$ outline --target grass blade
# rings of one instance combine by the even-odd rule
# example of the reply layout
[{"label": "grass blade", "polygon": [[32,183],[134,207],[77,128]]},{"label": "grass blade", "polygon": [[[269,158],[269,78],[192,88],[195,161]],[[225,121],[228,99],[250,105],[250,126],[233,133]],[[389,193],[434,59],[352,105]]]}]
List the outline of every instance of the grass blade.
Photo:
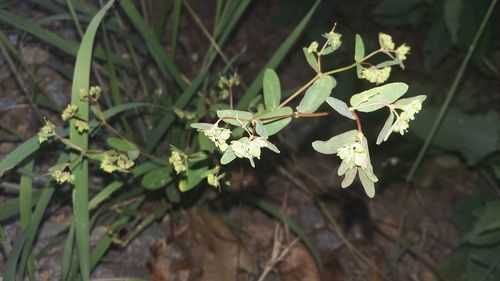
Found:
[{"label": "grass blade", "polygon": [[[0,10],[0,20],[12,25],[18,29],[23,30],[70,55],[74,56],[77,55],[78,47],[78,43],[64,39],[58,35],[39,26],[34,22],[18,16],[1,9]],[[118,65],[132,69],[131,64],[117,55],[113,55],[113,61]],[[100,59],[105,59],[105,55],[103,49],[95,49],[95,56]]]},{"label": "grass blade", "polygon": [[[21,222],[21,227],[23,230],[27,228],[30,222],[33,203],[32,177],[22,174],[20,181],[20,204],[19,206]],[[34,160],[30,160],[22,169],[23,169],[31,173],[33,170]]]},{"label": "grass blade", "polygon": [[31,254],[34,242],[42,219],[49,204],[53,194],[55,190],[53,186],[49,185],[43,189],[40,195],[37,205],[30,221],[30,223],[26,230],[27,231],[27,235],[23,250],[19,264],[18,274],[19,280],[22,280],[30,254]]},{"label": "grass blade", "polygon": [[187,88],[186,82],[181,78],[181,74],[177,67],[173,62],[170,57],[168,57],[163,48],[163,47],[156,36],[154,30],[150,27],[146,23],[130,0],[121,0],[120,3],[121,6],[136,28],[143,37],[151,54],[152,55],[160,70],[165,74],[169,73],[179,87],[183,90]]},{"label": "grass blade", "polygon": [[174,3],[172,15],[172,33],[171,37],[172,51],[171,57],[174,59],[177,45],[178,38],[177,40],[180,22],[181,10],[182,5],[181,4],[181,0],[174,0]]},{"label": "grass blade", "polygon": [[[197,76],[191,84],[176,101],[174,107],[182,109],[187,105],[192,97],[205,79],[211,66],[215,60],[217,53],[213,49],[212,44],[208,52],[208,58]],[[163,136],[169,128],[175,119],[174,115],[170,112],[167,112],[151,132],[148,137],[149,142],[146,147],[146,152],[151,152],[156,147]],[[250,2],[249,0],[245,0],[240,2],[232,17],[228,21],[228,23],[224,25],[225,29],[222,31],[222,35],[217,43],[218,46],[222,47],[222,46],[248,6]]]},{"label": "grass blade", "polygon": [[[81,275],[83,281],[90,281],[90,228],[88,202],[89,202],[88,185],[89,178],[88,161],[86,158],[80,159],[81,155],[72,152],[70,156],[72,162],[80,160],[79,164],[74,168],[73,172],[75,176],[73,198],[76,239],[77,249]],[[106,13],[110,9],[115,0],[111,0],[95,15],[88,27],[83,38],[77,55],[72,86],[71,104],[77,106],[79,117],[85,120],[89,120],[89,104],[88,100],[80,100],[80,92],[82,89],[88,91],[89,87],[93,48],[96,32]],[[84,132],[80,133],[75,126],[77,120],[74,118],[70,120],[70,128],[69,130],[70,140],[84,151],[88,150],[88,132]]]},{"label": "grass blade", "polygon": [[308,23],[312,17],[318,6],[321,0],[317,0],[300,22],[294,29],[287,38],[273,55],[266,65],[261,69],[263,69],[255,79],[252,83],[239,102],[237,106],[238,109],[245,109],[250,103],[253,98],[261,91],[262,87],[263,74],[265,69],[269,68],[273,69],[277,67],[294,44],[297,40]]}]

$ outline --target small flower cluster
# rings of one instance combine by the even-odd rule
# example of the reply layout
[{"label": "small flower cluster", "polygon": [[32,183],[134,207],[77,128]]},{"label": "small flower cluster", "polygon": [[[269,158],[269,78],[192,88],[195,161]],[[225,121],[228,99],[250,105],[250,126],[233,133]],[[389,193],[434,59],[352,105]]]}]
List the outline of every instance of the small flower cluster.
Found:
[{"label": "small flower cluster", "polygon": [[246,138],[246,137],[239,140],[235,140],[231,141],[231,148],[237,158],[248,158],[251,163],[253,167],[254,165],[253,158],[260,159],[261,152],[261,148],[268,147],[268,142],[262,137]]},{"label": "small flower cluster", "polygon": [[403,62],[407,57],[410,51],[410,47],[405,44],[400,45],[396,50],[395,48],[395,44],[393,41],[391,36],[380,32],[379,37],[379,43],[382,50],[389,53],[394,53],[396,56],[396,58],[399,62]]},{"label": "small flower cluster", "polygon": [[354,143],[344,146],[338,149],[337,154],[342,161],[345,161],[348,165],[349,169],[355,167],[359,167],[363,169],[366,169],[368,165],[368,157],[367,152],[364,148],[362,144],[358,139]]},{"label": "small flower cluster", "polygon": [[401,109],[402,111],[398,116],[398,117],[391,130],[399,133],[403,135],[408,131],[409,125],[409,120],[414,120],[415,116],[422,108],[422,100],[418,98],[413,98],[408,104],[400,105],[395,104],[395,108]]},{"label": "small flower cluster", "polygon": [[81,100],[86,100],[89,98],[94,101],[97,101],[99,98],[102,91],[102,88],[99,86],[92,86],[88,91],[85,89],[80,89],[80,91],[79,96]]},{"label": "small flower cluster", "polygon": [[46,119],[45,120],[45,124],[40,130],[37,135],[38,135],[38,139],[39,143],[42,143],[46,141],[51,137],[56,135],[55,130],[56,127],[55,126],[52,122]]},{"label": "small flower cluster", "polygon": [[100,168],[104,170],[104,171],[108,173],[112,173],[117,170],[123,172],[127,171],[134,166],[134,161],[129,158],[126,154],[120,153],[114,150],[110,150],[105,152],[101,161]]},{"label": "small flower cluster", "polygon": [[322,35],[327,39],[328,44],[331,46],[332,50],[333,51],[337,50],[341,45],[342,43],[341,39],[342,35],[333,31],[331,31],[328,33]]},{"label": "small flower cluster", "polygon": [[310,53],[316,53],[318,48],[318,46],[319,46],[317,41],[315,41],[311,42],[311,43],[307,49],[307,52]]},{"label": "small flower cluster", "polygon": [[171,149],[172,153],[169,159],[169,163],[173,165],[174,169],[175,170],[177,174],[180,174],[182,172],[187,171],[187,167],[186,163],[187,157],[184,153],[182,153],[175,149]]},{"label": "small flower cluster", "polygon": [[64,110],[61,116],[64,121],[66,121],[73,117],[78,110],[78,108],[77,106],[72,104],[68,104],[66,108]]},{"label": "small flower cluster", "polygon": [[222,152],[226,151],[229,146],[226,141],[230,138],[231,132],[229,129],[227,129],[219,127],[217,123],[213,124],[209,129],[200,129],[197,131],[202,131]]},{"label": "small flower cluster", "polygon": [[[407,57],[410,51],[410,47],[405,44],[400,45],[399,47],[395,49],[395,44],[391,36],[383,33],[379,33],[379,39],[380,49],[394,60],[395,64],[399,64],[402,68],[404,67],[403,62]],[[391,66],[370,66],[370,67],[362,69],[359,77],[368,81],[372,83],[379,84],[386,82],[390,76],[391,72]]]},{"label": "small flower cluster", "polygon": [[372,83],[379,84],[383,83],[390,77],[391,69],[390,67],[378,68],[374,66],[368,68],[364,68],[361,73],[361,78],[363,78]]},{"label": "small flower cluster", "polygon": [[75,177],[71,172],[70,168],[68,164],[64,164],[61,168],[56,168],[57,166],[52,168],[51,175],[58,184],[62,184],[66,182],[71,183],[75,180]]},{"label": "small flower cluster", "polygon": [[88,131],[90,128],[88,122],[81,120],[76,120],[75,125],[75,126],[79,133],[83,133],[84,131]]}]

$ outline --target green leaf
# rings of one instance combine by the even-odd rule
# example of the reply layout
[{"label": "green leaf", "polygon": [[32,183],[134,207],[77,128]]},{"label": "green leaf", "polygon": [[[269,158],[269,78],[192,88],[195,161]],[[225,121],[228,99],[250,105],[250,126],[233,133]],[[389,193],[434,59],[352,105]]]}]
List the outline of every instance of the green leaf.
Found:
[{"label": "green leaf", "polygon": [[357,173],[358,168],[356,167],[354,167],[350,169],[345,173],[345,176],[341,184],[342,189],[343,188],[346,188],[351,185],[354,180]]},{"label": "green leaf", "polygon": [[279,78],[276,73],[273,69],[266,69],[264,73],[263,88],[264,102],[266,109],[275,109],[279,104],[281,100],[281,88]]},{"label": "green leaf", "polygon": [[343,160],[341,163],[341,164],[338,169],[337,174],[340,176],[344,175],[350,168],[351,162],[345,161]]},{"label": "green leaf", "polygon": [[119,138],[111,137],[106,140],[106,141],[109,146],[117,150],[122,152],[126,152],[131,160],[135,160],[139,155],[140,154],[139,150],[135,144],[126,140]]},{"label": "green leaf", "polygon": [[351,106],[357,110],[363,112],[371,112],[377,110],[394,102],[398,99],[405,94],[408,89],[408,85],[404,83],[400,82],[396,82],[392,83],[389,83],[382,86],[376,87],[352,96],[350,100]]},{"label": "green leaf", "polygon": [[391,130],[394,120],[394,114],[391,110],[390,113],[390,114],[386,121],[377,138],[376,144],[378,145],[382,143],[384,141],[386,141],[392,132],[392,130]]},{"label": "green leaf", "polygon": [[190,126],[195,129],[203,130],[207,130],[211,129],[214,125],[215,124],[207,123],[192,123]]},{"label": "green leaf", "polygon": [[203,176],[208,169],[207,167],[202,167],[197,169],[193,169],[189,168],[187,172],[187,178],[185,182],[185,184],[179,185],[179,189],[181,192],[185,192],[193,188],[201,182],[206,176],[207,175]]},{"label": "green leaf", "polygon": [[358,130],[351,130],[333,137],[326,141],[314,141],[312,144],[313,148],[318,152],[324,154],[333,154],[337,153],[337,150],[342,147],[354,143],[358,134]]},{"label": "green leaf", "polygon": [[326,100],[326,101],[335,111],[344,116],[353,120],[357,120],[356,119],[353,114],[349,109],[346,103],[338,99],[332,97],[328,97]]},{"label": "green leaf", "polygon": [[460,27],[461,21],[461,15],[463,11],[463,0],[445,0],[444,5],[444,17],[445,23],[451,38],[451,40],[455,45],[458,41],[458,35]]},{"label": "green leaf", "polygon": [[211,153],[216,149],[215,143],[208,138],[205,134],[201,133],[199,133],[198,136],[198,143],[201,150],[207,151]]},{"label": "green leaf", "polygon": [[397,107],[402,107],[410,105],[414,100],[418,100],[421,104],[422,103],[426,100],[427,96],[425,95],[421,95],[417,96],[407,98],[401,99],[400,99],[393,104]]},{"label": "green leaf", "polygon": [[[492,153],[498,150],[499,135],[498,130],[500,122],[499,116],[497,112],[491,111],[484,115],[478,114],[472,115],[464,113],[457,109],[450,109],[442,123],[439,130],[434,138],[433,145],[441,148],[445,150],[456,151],[463,155],[468,164],[473,165]],[[420,138],[425,139],[434,120],[436,120],[438,113],[438,109],[426,107],[422,111],[410,125],[410,130],[416,134]]]},{"label": "green leaf", "polygon": [[181,74],[177,67],[172,60],[166,53],[162,45],[155,34],[154,29],[149,26],[130,0],[121,0],[119,3],[135,27],[137,29],[144,39],[152,57],[155,61],[159,68],[164,74],[168,73],[182,90],[186,90],[187,86],[186,82],[182,79]]},{"label": "green leaf", "polygon": [[442,61],[447,55],[450,51],[452,46],[451,40],[442,17],[438,17],[440,18],[435,19],[429,28],[423,43],[424,64],[427,71],[430,71]]},{"label": "green leaf", "polygon": [[220,160],[221,164],[224,165],[225,165],[233,161],[236,157],[234,153],[231,148],[228,148],[223,155]]},{"label": "green leaf", "polygon": [[[283,107],[270,112],[264,113],[257,117],[261,120],[268,135],[271,136],[279,132],[291,122],[292,118],[291,116],[293,112],[292,108],[288,107]],[[272,119],[274,117],[278,117],[280,116],[289,116],[287,117]]]},{"label": "green leaf", "polygon": [[177,187],[173,184],[171,185],[169,185],[166,189],[167,198],[168,198],[170,202],[174,203],[178,203],[182,200],[181,199],[180,193]]},{"label": "green leaf", "polygon": [[217,112],[217,116],[225,122],[232,125],[242,127],[246,126],[254,117],[252,113],[246,111],[232,110],[218,110]]},{"label": "green leaf", "polygon": [[[80,163],[72,170],[75,176],[73,198],[73,205],[75,221],[76,238],[81,277],[83,281],[90,281],[90,228],[88,203],[89,201],[89,178],[88,159],[84,158],[80,160]],[[80,99],[80,90],[89,90],[90,72],[94,41],[97,30],[106,13],[115,2],[112,0],[105,4],[101,10],[94,16],[87,28],[78,51],[75,65],[71,95],[71,104],[78,106],[78,115],[85,120],[89,120],[89,104],[88,99],[84,101]],[[71,119],[69,133],[71,142],[78,146],[85,151],[88,149],[88,132],[79,133],[75,126],[76,119]],[[71,153],[70,157],[72,162],[80,159],[80,155],[76,153]]]},{"label": "green leaf", "polygon": [[331,94],[332,89],[336,86],[336,81],[333,77],[329,76],[322,76],[317,80],[308,88],[297,109],[300,113],[312,113],[316,111],[325,101],[327,97]]},{"label": "green leaf", "polygon": [[355,53],[354,58],[356,62],[360,62],[365,56],[365,49],[364,44],[360,35],[358,34],[356,34],[355,39]]},{"label": "green leaf", "polygon": [[488,203],[487,203],[485,207],[474,226],[473,230],[468,233],[464,235],[463,240],[474,245],[483,246],[487,246],[496,244],[500,242],[500,218],[498,215],[500,212],[500,201],[493,201]]},{"label": "green leaf", "polygon": [[361,182],[368,197],[372,198],[375,196],[375,192],[374,183],[368,176],[365,170],[363,169],[358,169],[359,178]]},{"label": "green leaf", "polygon": [[260,120],[257,120],[255,123],[255,129],[257,134],[262,137],[267,138],[268,136],[268,134],[263,124]]},{"label": "green leaf", "polygon": [[319,66],[316,57],[313,53],[308,52],[308,48],[303,48],[303,52],[305,56],[306,60],[308,63],[312,68],[315,72],[318,72]]},{"label": "green leaf", "polygon": [[170,165],[168,166],[160,167],[152,170],[144,175],[144,176],[141,181],[142,186],[147,189],[151,190],[155,190],[165,186],[171,182],[172,180],[172,175],[171,177],[172,169]]}]

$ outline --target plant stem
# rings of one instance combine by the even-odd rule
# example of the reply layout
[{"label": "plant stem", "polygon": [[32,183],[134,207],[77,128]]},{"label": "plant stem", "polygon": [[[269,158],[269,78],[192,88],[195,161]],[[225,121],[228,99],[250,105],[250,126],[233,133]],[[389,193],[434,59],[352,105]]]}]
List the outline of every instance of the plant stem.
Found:
[{"label": "plant stem", "polygon": [[320,72],[299,89],[296,91],[294,93],[278,106],[278,109],[281,108],[286,105],[291,101],[294,99],[304,91],[318,79],[322,76],[325,75],[330,75],[349,70],[353,68],[357,65],[362,63],[368,59],[374,56],[382,51],[381,49],[374,51],[366,56],[360,61],[347,66],[336,69],[323,73]]}]

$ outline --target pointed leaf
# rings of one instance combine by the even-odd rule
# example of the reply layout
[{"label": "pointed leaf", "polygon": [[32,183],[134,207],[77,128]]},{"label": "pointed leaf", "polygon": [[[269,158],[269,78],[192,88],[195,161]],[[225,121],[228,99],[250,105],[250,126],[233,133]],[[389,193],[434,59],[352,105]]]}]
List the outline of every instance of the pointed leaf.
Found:
[{"label": "pointed leaf", "polygon": [[225,165],[229,163],[235,159],[236,157],[234,153],[231,148],[228,148],[223,155],[220,160],[220,161],[222,165]]},{"label": "pointed leaf", "polygon": [[255,129],[257,134],[262,137],[267,138],[268,136],[268,134],[263,124],[260,120],[257,120],[255,123]]},{"label": "pointed leaf", "polygon": [[279,78],[276,73],[273,69],[266,69],[264,73],[263,88],[264,102],[266,109],[275,109],[279,105],[281,98],[281,88]]},{"label": "pointed leaf", "polygon": [[318,64],[316,57],[314,54],[315,53],[309,53],[307,48],[303,48],[303,52],[308,63],[311,66],[313,70],[317,72],[319,67]]},{"label": "pointed leaf", "polygon": [[356,130],[352,130],[347,132],[337,135],[326,141],[314,141],[312,144],[313,147],[317,152],[325,154],[336,154],[338,149],[344,146],[349,145],[355,142],[358,131]]},{"label": "pointed leaf", "polygon": [[344,116],[353,120],[355,120],[356,119],[352,113],[349,109],[346,103],[338,99],[332,97],[328,97],[326,100],[327,103],[336,111],[340,114]]},{"label": "pointed leaf", "polygon": [[358,34],[356,34],[355,41],[355,54],[354,58],[356,62],[358,62],[362,60],[365,56],[365,50],[363,42],[361,36]]},{"label": "pointed leaf", "polygon": [[172,177],[171,174],[172,170],[171,166],[163,166],[165,167],[160,167],[152,170],[144,175],[144,176],[141,181],[141,185],[142,184],[144,188],[151,190],[155,190],[167,185],[168,184],[172,181]]},{"label": "pointed leaf", "polygon": [[268,135],[271,136],[277,133],[285,127],[292,121],[292,117],[286,117],[274,119],[269,119],[273,117],[287,116],[291,116],[293,112],[292,108],[288,107],[284,107],[272,111],[272,112],[265,113],[259,116],[260,121],[261,120]]},{"label": "pointed leaf", "polygon": [[344,175],[350,168],[351,164],[351,163],[344,160],[341,163],[341,164],[338,169],[337,174],[340,176]]},{"label": "pointed leaf", "polygon": [[342,188],[346,188],[351,185],[357,173],[358,168],[356,167],[349,169],[345,174],[345,176],[341,184],[341,186]]},{"label": "pointed leaf", "polygon": [[214,125],[215,124],[207,123],[192,123],[190,126],[195,129],[203,130],[207,130],[211,129]]},{"label": "pointed leaf", "polygon": [[390,114],[386,121],[377,138],[376,144],[378,145],[382,143],[384,141],[386,141],[392,132],[392,126],[394,119],[394,114],[391,110],[390,113]]},{"label": "pointed leaf", "polygon": [[396,82],[387,84],[364,91],[358,94],[352,96],[350,100],[351,106],[356,108],[356,110],[363,112],[371,112],[381,108],[398,100],[401,96],[405,94],[408,89],[408,85],[404,83],[400,82]]},{"label": "pointed leaf", "polygon": [[358,169],[359,178],[361,182],[368,197],[373,198],[375,195],[375,190],[373,181],[370,179],[366,173],[366,171],[362,169]]},{"label": "pointed leaf", "polygon": [[336,86],[336,81],[333,77],[329,76],[321,76],[318,80],[313,83],[313,85],[308,88],[306,92],[297,109],[300,113],[312,113],[316,111],[325,101],[327,97],[331,94],[332,89]]},{"label": "pointed leaf", "polygon": [[242,127],[249,123],[253,118],[253,114],[249,112],[236,110],[218,110],[217,112],[217,116],[227,123],[235,126],[239,126]]}]

